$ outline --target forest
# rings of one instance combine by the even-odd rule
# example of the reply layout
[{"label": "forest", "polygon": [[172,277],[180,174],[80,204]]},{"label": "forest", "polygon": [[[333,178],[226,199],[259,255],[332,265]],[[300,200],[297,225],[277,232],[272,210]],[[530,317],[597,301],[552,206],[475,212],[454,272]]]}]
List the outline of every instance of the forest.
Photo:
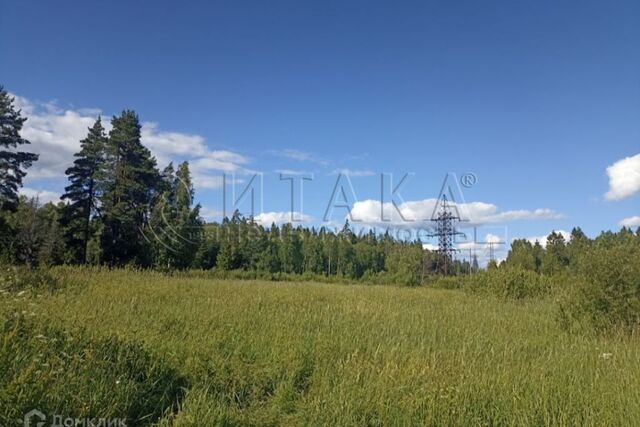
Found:
[{"label": "forest", "polygon": [[111,129],[107,134],[100,116],[88,131],[73,162],[66,171],[68,183],[59,203],[40,204],[37,198],[20,197],[19,190],[30,166],[39,158],[26,150],[30,143],[19,135],[26,118],[14,107],[12,98],[5,89],[0,89],[0,112],[2,123],[0,139],[0,191],[2,206],[0,217],[0,258],[6,265],[23,265],[33,268],[60,265],[97,265],[154,269],[165,272],[199,270],[220,278],[260,278],[274,280],[358,281],[371,284],[424,285],[489,290],[500,295],[523,297],[551,292],[555,282],[562,282],[561,289],[581,290],[580,297],[572,294],[571,301],[583,300],[574,312],[598,325],[613,323],[634,331],[640,319],[640,231],[623,228],[618,232],[607,231],[592,239],[586,236],[579,227],[574,228],[568,241],[559,233],[552,232],[545,242],[514,240],[505,259],[499,263],[492,260],[481,270],[477,261],[443,259],[443,254],[423,249],[423,242],[397,240],[388,233],[355,232],[347,221],[341,231],[299,227],[287,224],[264,227],[236,212],[219,223],[206,223],[200,216],[200,206],[193,203],[194,191],[188,162],[159,168],[155,159],[141,141],[141,123],[135,111],[126,110],[111,119]]}]

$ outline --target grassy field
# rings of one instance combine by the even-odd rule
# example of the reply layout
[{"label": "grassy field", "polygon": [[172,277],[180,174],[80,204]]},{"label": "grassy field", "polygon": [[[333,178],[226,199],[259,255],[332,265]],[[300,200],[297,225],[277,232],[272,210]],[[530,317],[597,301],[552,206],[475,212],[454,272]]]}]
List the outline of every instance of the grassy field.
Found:
[{"label": "grassy field", "polygon": [[72,416],[118,416],[129,415],[129,425],[207,426],[212,425],[394,425],[558,425],[593,426],[636,425],[640,423],[640,341],[627,338],[604,338],[565,334],[556,323],[556,305],[550,300],[511,302],[439,289],[249,281],[213,281],[200,278],[168,277],[155,273],[77,269],[66,271],[68,286],[55,291],[4,292],[0,298],[0,311],[4,324],[0,363],[7,368],[0,375],[0,422],[21,417],[23,409],[45,405],[47,410]]}]

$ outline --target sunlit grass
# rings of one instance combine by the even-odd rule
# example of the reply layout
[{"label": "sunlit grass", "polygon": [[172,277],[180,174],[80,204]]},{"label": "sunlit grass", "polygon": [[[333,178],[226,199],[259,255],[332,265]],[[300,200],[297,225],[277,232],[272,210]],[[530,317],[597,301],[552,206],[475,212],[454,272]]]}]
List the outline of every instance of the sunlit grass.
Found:
[{"label": "sunlit grass", "polygon": [[167,411],[160,423],[178,425],[593,425],[636,425],[640,420],[640,342],[626,338],[603,338],[565,334],[555,321],[556,307],[550,299],[511,302],[438,289],[326,284],[223,281],[169,277],[154,273],[78,269],[68,271],[74,285],[51,294],[2,297],[3,313],[26,312],[62,330],[89,336],[93,341],[114,336],[123,342],[140,343],[143,348],[186,380],[186,393],[177,410]]}]

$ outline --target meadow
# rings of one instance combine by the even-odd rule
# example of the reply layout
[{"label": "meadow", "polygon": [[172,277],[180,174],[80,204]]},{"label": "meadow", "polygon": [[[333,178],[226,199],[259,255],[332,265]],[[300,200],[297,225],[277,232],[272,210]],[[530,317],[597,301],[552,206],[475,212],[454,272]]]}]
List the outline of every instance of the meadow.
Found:
[{"label": "meadow", "polygon": [[196,426],[274,426],[278,425],[393,426],[418,425],[524,426],[555,425],[592,426],[637,425],[640,421],[640,341],[629,336],[566,333],[557,322],[558,307],[552,296],[518,301],[443,289],[334,284],[228,280],[98,268],[58,268],[41,285],[20,289],[5,284],[0,295],[0,319],[3,325],[0,346],[0,425],[15,425],[25,412],[36,407],[46,412],[78,417],[127,417],[127,425]]}]

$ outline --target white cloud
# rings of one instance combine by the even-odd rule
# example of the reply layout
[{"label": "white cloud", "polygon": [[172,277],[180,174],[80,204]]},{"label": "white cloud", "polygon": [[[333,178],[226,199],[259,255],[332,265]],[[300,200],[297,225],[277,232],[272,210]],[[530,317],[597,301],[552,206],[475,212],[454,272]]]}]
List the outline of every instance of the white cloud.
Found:
[{"label": "white cloud", "polygon": [[309,215],[300,213],[301,212],[293,212],[293,222],[292,219],[292,212],[266,212],[258,215],[254,217],[255,222],[265,227],[271,226],[272,223],[280,224],[287,223],[307,223],[312,221],[314,218]]},{"label": "white cloud", "polygon": [[[548,236],[552,233],[545,234],[547,235],[528,237],[524,239],[528,241],[534,245],[536,241],[540,243],[540,245],[545,249],[547,244],[547,240]],[[571,233],[567,231],[563,230],[555,230],[555,232],[561,234],[566,242],[568,242],[569,241],[571,237]]]},{"label": "white cloud", "polygon": [[489,233],[485,236],[485,241],[488,243],[499,243],[501,242],[501,238],[499,236]]},{"label": "white cloud", "polygon": [[624,218],[624,219],[620,221],[619,225],[622,227],[640,227],[640,216],[631,216],[633,217]]},{"label": "white cloud", "polygon": [[375,175],[376,174],[372,171],[368,170],[353,170],[345,168],[341,169],[337,169],[335,170],[330,174],[335,175],[342,174],[351,177],[366,177]]},{"label": "white cloud", "polygon": [[200,154],[196,160],[192,162],[194,169],[205,171],[241,172],[246,172],[242,166],[250,161],[245,157],[239,154],[224,150],[206,151],[201,154]]},{"label": "white cloud", "polygon": [[[458,251],[454,256],[458,260],[472,261],[473,257],[475,256],[480,267],[486,267],[492,255],[498,264],[503,261],[506,257],[507,246],[502,238],[496,235],[489,233],[484,236],[484,241],[472,242],[473,241],[457,243],[455,246]],[[423,249],[434,251],[438,249],[437,244],[427,243],[423,243]]]},{"label": "white cloud", "polygon": [[212,221],[216,219],[218,219],[222,217],[222,211],[210,207],[202,206],[200,209],[200,217],[208,221]]},{"label": "white cloud", "polygon": [[216,189],[221,188],[223,184],[223,180],[222,176],[216,175],[211,175],[195,172],[193,175],[194,188],[199,189]]},{"label": "white cloud", "polygon": [[[438,200],[434,198],[417,201],[408,201],[398,205],[398,209],[390,202],[384,203],[382,207],[384,211],[384,221],[381,212],[380,200],[367,200],[355,202],[351,210],[351,216],[354,222],[360,222],[368,225],[387,226],[396,226],[413,227],[417,221],[430,221]],[[460,217],[467,221],[467,225],[474,225],[505,222],[514,220],[553,219],[561,218],[562,215],[550,209],[518,210],[500,211],[496,205],[482,202],[472,202],[468,203],[452,204],[458,211]]]},{"label": "white cloud", "polygon": [[627,157],[616,162],[612,165],[608,167],[606,171],[609,178],[609,191],[605,194],[605,198],[609,200],[620,200],[631,196],[636,193],[640,192],[640,154],[631,157]]},{"label": "white cloud", "polygon": [[39,205],[45,204],[49,202],[58,203],[60,199],[61,194],[52,191],[44,190],[40,190],[27,187],[24,187],[19,190],[19,194],[25,196],[30,199],[37,198]]},{"label": "white cloud", "polygon": [[479,250],[477,249],[485,250],[491,247],[496,248],[498,244],[502,244],[505,242],[500,237],[491,233],[487,233],[483,241],[474,242],[472,241],[459,243],[456,245],[457,249],[462,250]]},{"label": "white cloud", "polygon": [[28,140],[33,144],[23,149],[39,154],[40,158],[28,171],[27,178],[47,178],[64,176],[64,171],[73,163],[73,154],[79,150],[80,142],[87,134],[88,129],[94,122],[97,116],[84,114],[71,110],[62,111],[56,107],[54,103],[34,103],[22,97],[15,96],[15,105],[22,110],[22,115],[27,118],[21,133],[22,137]]},{"label": "white cloud", "polygon": [[[28,171],[27,179],[64,177],[64,172],[73,163],[73,154],[80,150],[80,140],[85,138],[90,128],[102,110],[94,109],[61,110],[55,102],[33,102],[23,97],[14,95],[15,105],[22,110],[23,116],[27,118],[22,131],[22,136],[33,143],[27,150],[40,154],[40,158]],[[156,122],[143,122],[141,132],[141,141],[157,159],[160,169],[171,161],[189,160],[196,188],[219,188],[222,184],[221,172],[248,173],[244,166],[249,163],[249,159],[237,153],[225,150],[211,150],[206,146],[204,138],[199,135],[186,133],[163,131]],[[102,122],[107,131],[111,128],[109,118],[105,117]]]},{"label": "white cloud", "polygon": [[[194,180],[194,184],[196,188],[213,189],[222,187],[223,184],[222,173],[245,174],[252,172],[242,165],[249,163],[249,159],[239,154],[224,150],[207,151],[200,157],[190,162],[190,167]],[[236,184],[242,181],[235,179]]]},{"label": "white cloud", "polygon": [[168,163],[168,161],[161,161],[161,156],[168,155],[177,155],[191,158],[205,155],[208,151],[202,136],[184,133],[160,131],[157,123],[153,122],[143,122],[141,132],[141,139],[146,147],[150,149],[156,156],[161,164]]}]

